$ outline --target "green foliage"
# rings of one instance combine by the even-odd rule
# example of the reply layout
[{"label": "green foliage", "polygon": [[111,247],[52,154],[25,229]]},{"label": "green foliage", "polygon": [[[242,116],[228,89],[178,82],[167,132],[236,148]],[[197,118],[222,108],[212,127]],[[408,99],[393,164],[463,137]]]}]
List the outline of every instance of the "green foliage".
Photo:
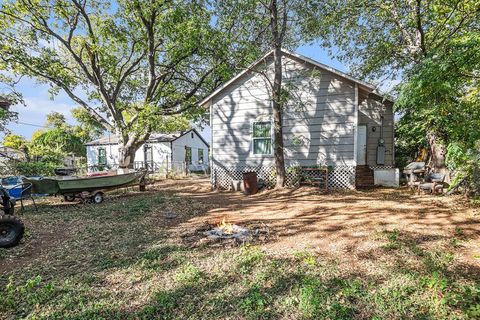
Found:
[{"label": "green foliage", "polygon": [[71,131],[64,128],[53,128],[40,133],[32,139],[29,149],[31,156],[35,156],[40,158],[47,162],[62,162],[64,157],[67,155],[85,156],[85,148],[80,138],[73,134]]},{"label": "green foliage", "polygon": [[186,263],[188,264],[183,265],[177,272],[175,276],[175,280],[183,284],[190,284],[198,282],[202,276],[202,273],[199,268],[194,265],[190,263]]},{"label": "green foliage", "polygon": [[27,162],[15,162],[11,164],[12,167],[8,170],[8,174],[22,175],[27,176],[51,176],[55,175],[54,169],[59,167],[59,163],[55,162],[33,161]]},{"label": "green foliage", "polygon": [[95,139],[100,137],[104,131],[104,129],[98,121],[97,121],[83,108],[78,107],[71,110],[72,116],[79,124],[72,127],[74,134],[80,138],[84,142],[88,142]]},{"label": "green foliage", "polygon": [[[234,38],[225,26],[217,24],[210,4],[206,1],[166,1],[156,0],[148,2],[119,0],[115,1],[95,0],[85,2],[48,0],[38,6],[35,2],[15,1],[2,2],[0,6],[0,68],[16,76],[27,76],[51,86],[50,92],[54,97],[62,90],[89,115],[77,114],[78,118],[84,120],[81,137],[86,140],[85,129],[100,128],[120,134],[122,147],[126,147],[129,140],[135,142],[131,148],[135,148],[148,138],[150,133],[166,126],[170,131],[175,123],[170,116],[180,115],[189,119],[197,119],[205,114],[205,109],[197,104],[223,81],[231,76],[235,66],[235,59],[228,55],[232,51],[242,51],[242,46],[232,46]],[[123,162],[133,150],[122,150]]]},{"label": "green foliage", "polygon": [[452,188],[454,186],[462,180],[464,180],[464,186],[475,195],[480,192],[480,140],[478,140],[476,145],[472,148],[466,149],[464,142],[453,142],[448,145],[446,161],[447,165],[455,174],[455,176],[451,184]]},{"label": "green foliage", "polygon": [[2,144],[5,147],[11,148],[17,150],[24,151],[28,148],[28,144],[27,140],[23,137],[19,135],[11,134],[6,134],[4,138]]},{"label": "green foliage", "polygon": [[264,258],[265,254],[257,247],[248,245],[248,246],[243,247],[240,254],[237,258],[237,266],[242,272],[247,273],[256,265],[261,262]]},{"label": "green foliage", "polygon": [[1,108],[0,109],[0,132],[4,132],[8,130],[6,130],[6,125],[11,122],[17,119],[17,113]]},{"label": "green foliage", "polygon": [[319,318],[334,319],[351,319],[354,313],[354,311],[350,304],[351,301],[362,294],[363,289],[360,282],[356,280],[333,279],[330,283],[323,283],[320,279],[312,277],[305,277],[299,288],[299,308],[305,318],[315,319]]},{"label": "green foliage", "polygon": [[268,297],[263,294],[258,286],[254,286],[249,289],[246,295],[241,299],[239,303],[240,309],[244,311],[247,316],[251,319],[256,319],[260,318],[265,315],[265,312],[268,305]]},{"label": "green foliage", "polygon": [[47,115],[46,125],[47,127],[56,128],[63,128],[67,127],[67,124],[65,116],[62,113],[53,111],[48,114]]},{"label": "green foliage", "polygon": [[[451,39],[474,31],[480,16],[478,0],[466,0],[456,1],[452,0],[414,1],[358,0],[331,0],[326,2],[309,1],[305,5],[307,11],[311,13],[311,17],[305,20],[302,31],[313,40],[317,39],[327,48],[334,57],[350,65],[353,72],[364,77],[373,77],[394,78],[423,60],[432,51],[443,47]],[[339,49],[333,52],[334,45]]]},{"label": "green foliage", "polygon": [[17,301],[21,299],[23,304],[32,305],[37,305],[45,302],[51,299],[56,294],[56,290],[52,283],[43,284],[41,275],[26,280],[25,284],[17,286],[14,284],[12,276],[9,278],[4,290],[0,294],[1,305],[0,310],[13,309],[17,307]]}]

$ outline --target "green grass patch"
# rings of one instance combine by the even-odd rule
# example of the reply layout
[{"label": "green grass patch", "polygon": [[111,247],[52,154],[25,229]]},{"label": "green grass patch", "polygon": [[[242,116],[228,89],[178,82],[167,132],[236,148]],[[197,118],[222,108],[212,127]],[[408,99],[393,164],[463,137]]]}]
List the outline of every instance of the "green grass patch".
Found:
[{"label": "green grass patch", "polygon": [[[98,206],[84,205],[44,208],[37,213],[31,212],[25,218],[31,226],[31,241],[37,241],[41,230],[56,230],[61,240],[42,251],[42,255],[6,272],[0,280],[0,318],[63,319],[356,319],[475,319],[480,317],[480,283],[479,278],[462,272],[454,253],[455,246],[427,248],[418,238],[399,229],[378,232],[378,240],[384,243],[377,256],[367,257],[372,273],[361,272],[328,255],[310,251],[277,253],[265,247],[250,245],[232,248],[220,246],[191,246],[182,236],[183,225],[191,232],[189,216],[196,214],[201,206],[192,205],[192,200],[161,193],[122,198],[113,198]],[[16,255],[24,259],[23,246],[0,251],[0,257],[7,261]],[[163,221],[165,212],[182,213],[186,219],[169,221],[170,225],[166,227],[155,222]],[[453,236],[460,240],[465,236],[462,230],[456,230]]]}]

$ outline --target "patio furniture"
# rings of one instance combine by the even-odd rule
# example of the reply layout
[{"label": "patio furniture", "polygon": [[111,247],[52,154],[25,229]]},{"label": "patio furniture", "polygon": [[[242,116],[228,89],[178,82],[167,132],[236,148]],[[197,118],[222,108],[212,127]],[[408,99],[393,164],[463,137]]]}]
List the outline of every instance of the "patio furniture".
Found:
[{"label": "patio furniture", "polygon": [[445,178],[446,176],[445,174],[437,173],[431,173],[427,175],[426,174],[425,181],[418,184],[418,193],[423,190],[423,191],[427,191],[433,194],[439,193],[443,193],[444,183]]},{"label": "patio furniture", "polygon": [[408,186],[413,190],[419,189],[418,188],[419,184],[422,183],[428,168],[425,164],[425,162],[412,162],[406,166],[403,171],[403,172],[407,177],[408,182]]},{"label": "patio furniture", "polygon": [[[24,206],[23,201],[26,200],[31,199],[33,203],[36,212],[38,209],[34,199],[32,195],[32,189],[33,185],[29,182],[24,182],[26,183],[19,184],[11,188],[10,188],[9,192],[12,197],[16,200],[20,200],[21,206],[21,210],[24,210]],[[13,192],[17,190],[20,190],[17,192]]]}]

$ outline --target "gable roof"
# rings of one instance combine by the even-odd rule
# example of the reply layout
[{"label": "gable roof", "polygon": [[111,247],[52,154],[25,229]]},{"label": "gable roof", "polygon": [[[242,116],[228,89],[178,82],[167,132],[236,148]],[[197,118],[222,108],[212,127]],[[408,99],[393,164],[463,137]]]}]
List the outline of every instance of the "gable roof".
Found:
[{"label": "gable roof", "polygon": [[[181,131],[169,134],[159,133],[152,133],[150,137],[146,142],[172,142],[185,135],[191,132],[195,132],[198,137],[209,147],[209,145],[198,132],[194,128],[186,131]],[[114,145],[118,144],[119,140],[117,136],[113,135],[107,135],[95,140],[85,143],[85,146],[104,145]]]},{"label": "gable roof", "polygon": [[174,139],[175,140],[176,140],[185,135],[193,131],[208,148],[211,146],[209,144],[195,128],[193,128],[189,130],[184,132],[179,136]]},{"label": "gable roof", "polygon": [[[300,54],[291,52],[284,49],[282,49],[282,53],[287,56],[292,57],[298,60],[301,60],[321,69],[325,70],[356,83],[361,87],[366,90],[372,93],[389,101],[394,102],[384,94],[379,92],[379,91],[375,86],[364,81],[353,77],[339,70],[309,58]],[[250,71],[263,61],[273,54],[273,49],[259,59],[253,63],[231,79],[225,83],[212,93],[201,101],[199,104],[201,106],[205,104],[231,84],[238,79]]]}]

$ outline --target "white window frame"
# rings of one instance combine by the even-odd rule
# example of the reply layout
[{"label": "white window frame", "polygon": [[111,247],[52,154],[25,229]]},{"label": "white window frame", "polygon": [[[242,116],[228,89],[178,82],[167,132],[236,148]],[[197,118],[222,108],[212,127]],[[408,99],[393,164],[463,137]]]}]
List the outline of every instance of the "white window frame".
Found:
[{"label": "white window frame", "polygon": [[[197,151],[197,162],[200,164],[204,164],[205,160],[204,157],[205,159],[205,153],[204,149],[200,148],[198,148]],[[201,152],[202,157],[200,160],[200,153]]]},{"label": "white window frame", "polygon": [[[252,120],[250,124],[250,129],[251,149],[250,151],[251,155],[255,156],[256,157],[273,156],[274,148],[273,122],[271,119],[265,120],[260,119],[256,120]],[[254,138],[253,135],[254,129],[254,125],[257,123],[270,123],[270,132],[271,148],[270,153],[262,154],[256,154],[254,151],[254,140],[257,139],[268,139],[265,137],[261,137]]]}]

